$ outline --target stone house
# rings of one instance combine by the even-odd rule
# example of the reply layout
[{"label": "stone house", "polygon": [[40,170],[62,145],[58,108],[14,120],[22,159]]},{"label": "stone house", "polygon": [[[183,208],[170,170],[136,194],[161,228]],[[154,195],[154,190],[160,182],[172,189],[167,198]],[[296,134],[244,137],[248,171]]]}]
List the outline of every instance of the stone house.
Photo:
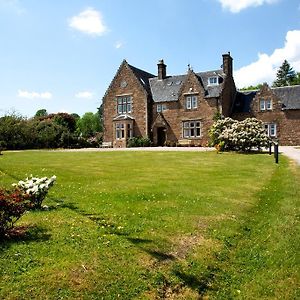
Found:
[{"label": "stone house", "polygon": [[245,119],[247,117],[254,117],[264,122],[266,133],[272,138],[278,140],[281,145],[300,145],[300,85],[283,87],[271,88],[265,83],[260,90],[241,92],[237,92],[233,109],[232,117],[239,120]]},{"label": "stone house", "polygon": [[219,114],[240,119],[253,116],[265,122],[266,131],[270,136],[278,138],[282,144],[300,144],[300,86],[272,89],[265,85],[260,91],[240,92],[236,90],[233,75],[232,57],[228,54],[223,54],[222,69],[196,73],[190,67],[185,75],[167,76],[167,67],[162,59],[157,66],[157,75],[150,74],[129,64],[124,59],[103,98],[104,142],[115,147],[126,147],[128,139],[132,137],[149,137],[152,141],[154,146],[175,145],[206,146],[209,141],[208,131],[213,123],[214,116]]}]

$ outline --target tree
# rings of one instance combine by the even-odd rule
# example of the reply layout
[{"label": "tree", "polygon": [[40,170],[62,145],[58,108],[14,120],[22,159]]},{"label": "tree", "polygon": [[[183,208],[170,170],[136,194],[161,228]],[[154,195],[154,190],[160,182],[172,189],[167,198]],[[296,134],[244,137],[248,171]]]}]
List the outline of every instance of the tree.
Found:
[{"label": "tree", "polygon": [[281,66],[278,70],[277,72],[276,79],[273,84],[273,87],[277,87],[288,86],[292,85],[293,81],[295,80],[296,74],[292,67],[290,65],[287,60],[284,60],[283,64]]},{"label": "tree", "polygon": [[260,88],[264,85],[260,83],[261,84],[259,84],[255,86],[250,85],[250,86],[242,88],[243,89],[239,89],[242,91],[257,90],[262,89]]},{"label": "tree", "polygon": [[42,109],[38,110],[35,114],[35,118],[44,117],[48,115],[48,113],[46,109]]},{"label": "tree", "polygon": [[300,72],[298,72],[295,76],[295,78],[293,80],[291,85],[300,85]]},{"label": "tree", "polygon": [[95,136],[96,134],[97,133],[102,131],[102,126],[98,111],[97,113],[87,112],[77,121],[77,131],[83,136],[81,137],[87,138]]}]

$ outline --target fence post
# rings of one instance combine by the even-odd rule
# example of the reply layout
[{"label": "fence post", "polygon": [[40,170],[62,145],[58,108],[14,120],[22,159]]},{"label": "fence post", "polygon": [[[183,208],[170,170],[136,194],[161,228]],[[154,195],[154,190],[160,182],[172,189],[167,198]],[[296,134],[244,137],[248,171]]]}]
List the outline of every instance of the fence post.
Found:
[{"label": "fence post", "polygon": [[269,155],[273,154],[272,153],[272,143],[270,140],[269,145]]},{"label": "fence post", "polygon": [[278,142],[275,142],[274,145],[274,151],[275,163],[279,164],[278,163],[279,159],[279,147]]}]

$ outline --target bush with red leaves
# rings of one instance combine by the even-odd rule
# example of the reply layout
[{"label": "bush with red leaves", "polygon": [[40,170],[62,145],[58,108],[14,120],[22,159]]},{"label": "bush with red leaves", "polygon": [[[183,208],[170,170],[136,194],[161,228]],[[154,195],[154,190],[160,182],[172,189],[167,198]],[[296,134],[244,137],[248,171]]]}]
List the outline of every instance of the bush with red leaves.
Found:
[{"label": "bush with red leaves", "polygon": [[16,221],[20,219],[20,218],[26,211],[30,206],[29,196],[25,194],[19,189],[10,190],[0,189],[0,237],[5,235],[10,229],[12,229]]}]

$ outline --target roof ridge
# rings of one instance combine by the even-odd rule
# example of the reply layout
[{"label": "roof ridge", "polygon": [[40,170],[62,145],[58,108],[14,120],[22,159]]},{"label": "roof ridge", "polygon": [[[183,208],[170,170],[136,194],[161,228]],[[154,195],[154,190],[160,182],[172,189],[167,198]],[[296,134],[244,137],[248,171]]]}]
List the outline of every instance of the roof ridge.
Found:
[{"label": "roof ridge", "polygon": [[300,85],[289,85],[291,86],[287,86],[275,87],[269,87],[272,89],[276,89],[291,88],[300,87]]}]

